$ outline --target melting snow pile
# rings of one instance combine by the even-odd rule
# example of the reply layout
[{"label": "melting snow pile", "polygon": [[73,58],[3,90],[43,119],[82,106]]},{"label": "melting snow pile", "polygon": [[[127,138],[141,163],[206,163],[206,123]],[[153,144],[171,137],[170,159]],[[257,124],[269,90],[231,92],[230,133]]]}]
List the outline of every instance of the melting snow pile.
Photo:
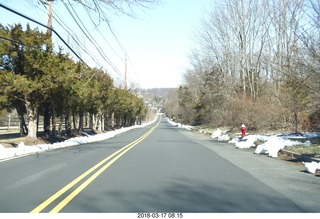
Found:
[{"label": "melting snow pile", "polygon": [[313,162],[308,163],[304,163],[305,167],[305,171],[310,173],[314,173],[312,174],[316,173],[317,170],[320,170],[320,161],[319,163],[317,162],[311,161]]},{"label": "melting snow pile", "polygon": [[278,152],[286,146],[293,146],[297,145],[306,146],[310,146],[311,144],[310,140],[303,143],[301,142],[288,139],[286,137],[276,136],[270,136],[264,144],[258,145],[255,151],[255,153],[260,154],[266,154],[269,156],[273,157],[277,157]]},{"label": "melting snow pile", "polygon": [[211,138],[214,138],[212,139],[216,138],[220,141],[226,141],[230,140],[230,137],[225,133],[229,130],[223,131],[218,128],[218,129],[211,134]]},{"label": "melting snow pile", "polygon": [[[304,146],[309,146],[312,144],[309,140],[302,143],[294,139],[300,139],[313,138],[318,136],[318,133],[299,133],[297,134],[293,134],[271,135],[247,135],[244,139],[236,138],[231,139],[228,143],[234,143],[236,147],[241,149],[246,148],[255,147],[255,141],[260,140],[265,142],[257,146],[254,153],[259,154],[265,154],[271,157],[278,157],[278,152],[286,146],[293,146],[297,145]],[[320,170],[320,162],[314,162],[309,163],[305,163],[305,171],[312,173],[314,173],[318,170]],[[221,130],[218,129],[212,133],[211,138],[219,140],[223,139],[225,142],[229,137],[224,134]]]},{"label": "melting snow pile", "polygon": [[[245,148],[256,147],[255,142],[259,140],[264,142],[264,143],[257,146],[255,150],[255,153],[260,154],[265,154],[271,157],[277,157],[278,152],[286,146],[293,146],[295,145],[310,146],[311,144],[310,140],[303,143],[298,141],[292,140],[295,137],[291,134],[292,135],[248,135],[242,139],[238,138],[234,138],[227,142],[230,143],[234,143],[236,147],[241,149]],[[217,136],[217,132],[214,132],[211,136],[213,138],[217,138],[219,141],[219,136]],[[224,135],[219,135],[222,136]]]},{"label": "melting snow pile", "polygon": [[167,121],[173,126],[185,129],[191,131],[193,128],[193,126],[181,124],[182,123],[177,123],[173,121],[168,118],[167,117]]},{"label": "melting snow pile", "polygon": [[[216,139],[220,141],[228,141],[228,143],[234,143],[236,147],[240,149],[247,148],[256,147],[255,152],[253,153],[260,154],[265,154],[271,157],[278,157],[278,152],[286,146],[293,146],[297,145],[304,146],[310,146],[312,142],[308,141],[302,142],[294,139],[302,139],[319,137],[319,133],[308,133],[286,134],[260,135],[248,135],[244,138],[240,140],[240,137],[234,138],[230,140],[230,137],[226,134],[229,130],[223,131],[219,129],[217,129],[211,133],[211,138]],[[320,162],[314,162],[309,163],[305,163],[305,171],[311,173],[315,173],[318,169],[320,172]],[[174,122],[168,118],[167,120],[171,125],[189,130],[191,130],[194,128],[192,126],[184,125],[183,124]],[[255,143],[258,140],[265,142],[257,146]]]}]

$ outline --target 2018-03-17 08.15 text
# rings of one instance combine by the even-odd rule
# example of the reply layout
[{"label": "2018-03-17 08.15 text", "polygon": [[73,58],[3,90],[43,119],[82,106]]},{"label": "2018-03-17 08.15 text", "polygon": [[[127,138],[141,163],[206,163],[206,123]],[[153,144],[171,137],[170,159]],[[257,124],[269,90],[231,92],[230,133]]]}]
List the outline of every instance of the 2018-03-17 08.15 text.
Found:
[{"label": "2018-03-17 08.15 text", "polygon": [[183,218],[183,213],[137,213],[137,218]]}]

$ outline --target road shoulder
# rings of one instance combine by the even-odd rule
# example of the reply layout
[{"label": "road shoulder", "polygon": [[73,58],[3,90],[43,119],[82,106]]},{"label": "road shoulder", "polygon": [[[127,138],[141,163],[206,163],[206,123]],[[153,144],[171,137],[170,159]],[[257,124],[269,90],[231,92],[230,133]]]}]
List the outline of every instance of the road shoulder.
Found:
[{"label": "road shoulder", "polygon": [[[180,129],[180,132],[196,142],[218,154],[218,155],[239,167],[280,193],[284,195],[309,212],[319,212],[320,206],[319,200],[320,194],[320,176],[304,172],[304,166],[295,164],[295,163],[277,158],[268,157],[267,155],[254,154],[254,150],[250,149],[238,149],[232,144],[217,141],[210,138],[210,136]],[[307,197],[309,198],[302,198]]]}]

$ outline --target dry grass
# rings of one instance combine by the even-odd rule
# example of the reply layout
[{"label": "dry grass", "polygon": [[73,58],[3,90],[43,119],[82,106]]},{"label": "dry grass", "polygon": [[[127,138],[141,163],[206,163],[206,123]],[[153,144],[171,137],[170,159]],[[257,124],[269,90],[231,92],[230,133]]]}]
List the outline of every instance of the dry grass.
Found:
[{"label": "dry grass", "polygon": [[285,149],[285,150],[293,152],[299,154],[307,156],[316,158],[320,158],[320,146],[318,145],[313,145],[309,146],[292,146],[283,148]]},{"label": "dry grass", "polygon": [[28,137],[19,137],[21,136],[17,133],[7,133],[5,134],[0,134],[0,144],[5,147],[8,148],[13,147],[17,147],[19,143],[23,142],[26,146],[31,146],[41,144],[45,144],[59,142],[66,140],[66,139],[78,136],[80,135],[65,136],[67,135],[60,136],[54,137],[56,138],[45,139],[44,136],[40,136],[36,139]]},{"label": "dry grass", "polygon": [[26,146],[27,145],[30,146],[39,144],[43,144],[47,143],[46,141],[40,138],[36,139],[31,138],[27,137],[12,137],[10,138],[1,138],[0,140],[0,144],[5,147],[9,148],[12,147],[17,147],[19,143],[24,142]]}]

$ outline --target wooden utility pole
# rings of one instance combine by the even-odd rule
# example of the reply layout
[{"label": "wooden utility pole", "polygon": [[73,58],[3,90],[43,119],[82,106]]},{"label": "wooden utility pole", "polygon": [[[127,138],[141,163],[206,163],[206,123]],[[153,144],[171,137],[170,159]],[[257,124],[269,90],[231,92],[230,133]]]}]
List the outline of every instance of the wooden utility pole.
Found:
[{"label": "wooden utility pole", "polygon": [[47,25],[49,28],[48,27],[47,32],[51,39],[52,35],[52,1],[54,0],[48,0],[48,18]]},{"label": "wooden utility pole", "polygon": [[124,85],[126,91],[127,89],[127,56],[125,53],[125,72]]},{"label": "wooden utility pole", "polygon": [[[51,116],[53,116],[51,104],[49,99],[48,98],[45,102],[44,109],[44,132],[45,138],[48,139],[50,138],[50,133],[51,127],[50,120]],[[52,1],[54,0],[47,0],[48,4],[48,10],[47,33],[49,37],[48,40],[48,45],[52,45],[51,44],[52,38]],[[53,125],[53,134],[55,131],[55,123],[54,118],[52,123]],[[52,46],[48,47],[50,48]]]}]

